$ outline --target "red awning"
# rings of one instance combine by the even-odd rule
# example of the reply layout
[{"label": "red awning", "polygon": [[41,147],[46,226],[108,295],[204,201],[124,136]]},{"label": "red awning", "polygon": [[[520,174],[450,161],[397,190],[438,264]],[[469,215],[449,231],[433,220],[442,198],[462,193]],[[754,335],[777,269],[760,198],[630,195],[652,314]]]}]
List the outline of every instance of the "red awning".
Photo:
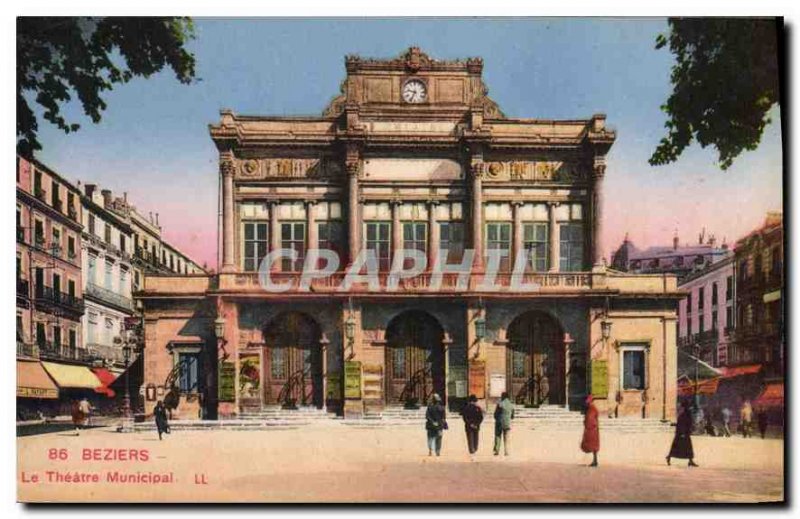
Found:
[{"label": "red awning", "polygon": [[753,407],[778,407],[782,408],[784,404],[784,384],[780,382],[778,383],[768,383],[762,392],[752,403]]},{"label": "red awning", "polygon": [[761,370],[762,366],[759,364],[755,364],[753,365],[749,365],[719,368],[722,372],[722,378],[731,378],[739,376],[748,375],[752,375],[756,374]]},{"label": "red awning", "polygon": [[94,373],[101,382],[103,384],[95,389],[96,392],[107,395],[109,397],[115,397],[115,392],[109,387],[116,379],[116,375],[104,368],[91,368]]},{"label": "red awning", "polygon": [[[706,395],[712,395],[716,393],[719,383],[720,378],[714,378],[700,381],[697,386],[697,394]],[[678,387],[678,392],[681,397],[687,397],[695,395],[695,383],[691,381],[684,382],[682,380]]]}]

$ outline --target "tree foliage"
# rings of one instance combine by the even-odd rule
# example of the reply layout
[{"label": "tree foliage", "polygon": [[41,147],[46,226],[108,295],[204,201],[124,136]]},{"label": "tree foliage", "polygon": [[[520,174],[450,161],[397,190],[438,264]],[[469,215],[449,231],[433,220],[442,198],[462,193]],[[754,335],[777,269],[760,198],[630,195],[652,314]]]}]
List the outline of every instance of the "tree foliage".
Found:
[{"label": "tree foliage", "polygon": [[672,93],[661,109],[669,116],[665,126],[668,131],[649,160],[650,165],[660,165],[674,162],[694,139],[703,147],[710,145],[718,149],[720,169],[726,170],[743,150],[755,150],[760,142],[765,126],[771,122],[766,113],[779,102],[778,27],[780,22],[772,19],[718,18],[691,19],[674,18],[669,20],[670,34],[657,36],[656,48],[660,49],[668,45],[676,60],[671,72]]},{"label": "tree foliage", "polygon": [[78,130],[79,124],[67,121],[61,113],[62,105],[77,96],[86,115],[96,124],[107,106],[101,96],[102,92],[110,90],[117,84],[124,83],[137,76],[146,78],[168,66],[173,70],[179,82],[189,85],[195,77],[195,58],[185,48],[186,42],[194,37],[192,21],[187,18],[152,18],[18,17],[17,23],[17,152],[28,157],[41,148],[37,135],[39,126],[36,115],[28,103],[29,97],[44,109],[43,117],[67,133]]}]

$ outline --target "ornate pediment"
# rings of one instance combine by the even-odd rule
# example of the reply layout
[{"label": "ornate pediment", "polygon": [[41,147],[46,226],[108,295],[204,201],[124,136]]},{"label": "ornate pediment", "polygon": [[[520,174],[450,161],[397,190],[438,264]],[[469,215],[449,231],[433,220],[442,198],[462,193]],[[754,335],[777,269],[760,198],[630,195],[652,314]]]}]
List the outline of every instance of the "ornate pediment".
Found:
[{"label": "ornate pediment", "polygon": [[356,55],[348,55],[345,59],[346,68],[348,72],[355,72],[359,70],[383,70],[404,71],[410,73],[416,73],[420,71],[465,71],[472,74],[480,74],[483,66],[483,58],[473,57],[464,59],[446,60],[436,60],[432,58],[418,47],[411,47],[397,57],[388,59],[366,58]]}]

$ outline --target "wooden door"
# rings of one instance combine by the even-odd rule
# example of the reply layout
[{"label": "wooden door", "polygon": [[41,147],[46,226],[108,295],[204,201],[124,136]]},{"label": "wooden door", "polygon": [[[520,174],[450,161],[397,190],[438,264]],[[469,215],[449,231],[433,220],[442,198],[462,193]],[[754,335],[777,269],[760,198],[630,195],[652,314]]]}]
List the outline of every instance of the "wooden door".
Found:
[{"label": "wooden door", "polygon": [[445,397],[445,368],[441,326],[430,316],[421,312],[409,312],[393,320],[387,332],[386,365],[386,403],[398,403],[405,404],[413,400],[420,405],[425,405],[433,393],[438,393],[441,397]]},{"label": "wooden door", "polygon": [[507,349],[507,373],[508,387],[513,400],[518,404],[527,405],[564,404],[564,389],[564,350],[560,340],[561,335],[559,326],[551,317],[540,313],[526,314],[515,320],[509,328],[509,343]]},{"label": "wooden door", "polygon": [[319,329],[313,320],[299,313],[290,313],[278,317],[270,325],[265,333],[264,400],[267,405],[286,405],[307,406],[312,405],[320,407],[324,404],[322,381],[323,374],[322,363],[322,352],[319,341]]}]

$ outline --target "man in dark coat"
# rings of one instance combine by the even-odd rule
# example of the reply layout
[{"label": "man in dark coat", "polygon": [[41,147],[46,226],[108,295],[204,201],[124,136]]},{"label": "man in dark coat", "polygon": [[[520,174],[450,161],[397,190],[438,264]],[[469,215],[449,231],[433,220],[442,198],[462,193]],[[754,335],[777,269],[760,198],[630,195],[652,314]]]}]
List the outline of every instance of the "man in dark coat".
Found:
[{"label": "man in dark coat", "polygon": [[597,409],[593,402],[593,396],[589,394],[586,399],[587,406],[584,421],[584,431],[581,446],[581,450],[586,453],[593,453],[593,460],[590,466],[594,468],[598,466],[597,454],[599,450],[600,443],[599,434],[599,414]]},{"label": "man in dark coat", "polygon": [[166,408],[161,400],[159,400],[156,405],[154,409],[154,416],[159,438],[160,441],[162,438],[162,434],[165,433],[169,434],[170,431],[168,421],[167,412]]},{"label": "man in dark coat", "polygon": [[465,429],[467,438],[468,448],[470,455],[474,455],[478,451],[479,433],[479,429],[484,417],[483,410],[477,404],[477,396],[473,394],[469,396],[468,402],[462,410],[462,416],[465,423]]},{"label": "man in dark coat", "polygon": [[431,401],[426,410],[426,426],[429,454],[431,457],[435,449],[436,456],[440,456],[443,434],[443,430],[447,428],[446,417],[446,413],[444,407],[441,403],[441,399],[438,394],[433,394]]},{"label": "man in dark coat", "polygon": [[757,419],[759,431],[762,439],[764,439],[766,431],[768,427],[768,415],[766,409],[762,407],[758,410],[757,415]]},{"label": "man in dark coat", "polygon": [[677,421],[676,430],[669,454],[666,458],[667,464],[670,465],[671,458],[689,459],[688,467],[695,467],[699,466],[693,460],[694,456],[691,435],[693,424],[692,415],[688,403],[682,403],[679,415]]}]

